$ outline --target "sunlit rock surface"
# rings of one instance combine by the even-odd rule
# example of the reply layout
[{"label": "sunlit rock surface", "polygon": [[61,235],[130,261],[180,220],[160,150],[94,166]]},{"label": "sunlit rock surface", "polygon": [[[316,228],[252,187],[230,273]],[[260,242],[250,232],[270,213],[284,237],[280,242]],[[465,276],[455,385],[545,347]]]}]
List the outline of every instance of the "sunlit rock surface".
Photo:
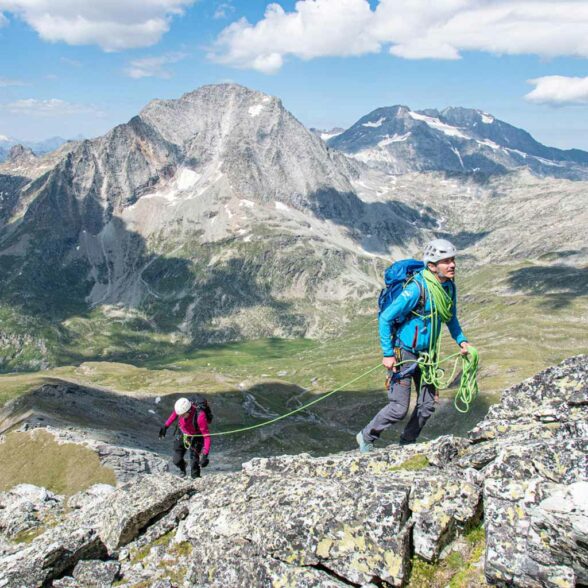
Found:
[{"label": "sunlit rock surface", "polygon": [[[141,476],[113,490],[101,488],[73,497],[71,510],[55,508],[55,521],[25,546],[14,541],[12,532],[3,525],[0,546],[0,587],[41,586],[85,586],[93,573],[101,585],[202,586],[291,586],[310,587],[410,585],[411,569],[416,557],[434,563],[465,531],[483,521],[486,533],[485,573],[487,581],[498,586],[569,587],[586,584],[588,555],[587,397],[588,357],[578,355],[504,392],[502,399],[465,440],[447,435],[429,443],[376,450],[370,454],[343,453],[316,459],[304,454],[251,460],[237,473],[207,476],[191,482],[166,474]],[[54,499],[40,488],[19,488],[2,495],[3,507],[29,512],[27,503],[42,505]]]}]

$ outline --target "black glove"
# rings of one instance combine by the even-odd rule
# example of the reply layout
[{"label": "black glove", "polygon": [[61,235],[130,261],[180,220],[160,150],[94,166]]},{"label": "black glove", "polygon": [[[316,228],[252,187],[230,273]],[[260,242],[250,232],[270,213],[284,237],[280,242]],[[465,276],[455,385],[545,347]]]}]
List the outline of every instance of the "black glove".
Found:
[{"label": "black glove", "polygon": [[205,467],[208,465],[210,460],[209,459],[208,454],[202,454],[200,458],[200,466],[204,468]]},{"label": "black glove", "polygon": [[167,428],[168,427],[164,426],[160,428],[159,434],[159,438],[161,439],[165,437],[167,432]]}]

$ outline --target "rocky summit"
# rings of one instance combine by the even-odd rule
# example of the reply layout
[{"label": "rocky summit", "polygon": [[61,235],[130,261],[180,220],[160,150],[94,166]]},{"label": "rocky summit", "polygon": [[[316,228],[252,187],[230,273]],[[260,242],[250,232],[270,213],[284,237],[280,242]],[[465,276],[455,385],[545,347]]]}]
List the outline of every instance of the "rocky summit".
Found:
[{"label": "rocky summit", "polygon": [[[427,443],[382,449],[363,455],[352,451],[315,459],[306,454],[252,459],[238,473],[210,475],[191,483],[169,474],[142,475],[116,487],[102,484],[67,499],[35,486],[20,485],[0,495],[0,587],[46,586],[67,587],[112,586],[272,586],[277,587],[434,586],[437,570],[461,568],[450,586],[570,587],[588,584],[588,357],[577,355],[503,392],[502,399],[464,439],[448,435]],[[480,539],[477,550],[466,547],[474,532]]]}]

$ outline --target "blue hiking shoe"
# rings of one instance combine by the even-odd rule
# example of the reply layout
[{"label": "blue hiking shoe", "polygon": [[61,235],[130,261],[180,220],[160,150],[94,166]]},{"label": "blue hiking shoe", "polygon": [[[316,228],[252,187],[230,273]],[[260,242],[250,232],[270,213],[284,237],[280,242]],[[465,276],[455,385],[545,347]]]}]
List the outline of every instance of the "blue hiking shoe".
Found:
[{"label": "blue hiking shoe", "polygon": [[360,452],[363,453],[367,453],[371,452],[374,448],[374,447],[373,443],[367,442],[364,440],[363,433],[360,431],[356,436],[356,440],[358,444]]}]

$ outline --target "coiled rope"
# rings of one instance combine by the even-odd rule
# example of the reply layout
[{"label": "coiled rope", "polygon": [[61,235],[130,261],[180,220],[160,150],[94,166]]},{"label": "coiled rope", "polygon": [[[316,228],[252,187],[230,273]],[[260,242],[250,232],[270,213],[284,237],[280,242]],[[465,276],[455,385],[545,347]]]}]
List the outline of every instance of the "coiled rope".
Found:
[{"label": "coiled rope", "polygon": [[418,360],[422,373],[422,380],[426,383],[432,385],[438,390],[448,388],[454,378],[457,371],[459,357],[455,361],[451,375],[444,380],[445,370],[440,367],[440,363],[455,356],[462,356],[462,374],[457,392],[454,399],[454,406],[459,413],[467,413],[479,390],[477,380],[478,365],[479,357],[477,349],[468,344],[468,354],[457,353],[440,361],[441,341],[441,322],[448,323],[453,316],[453,301],[441,284],[427,268],[423,273],[424,283],[431,301],[431,312],[430,316],[431,334],[428,352],[421,353]]}]

